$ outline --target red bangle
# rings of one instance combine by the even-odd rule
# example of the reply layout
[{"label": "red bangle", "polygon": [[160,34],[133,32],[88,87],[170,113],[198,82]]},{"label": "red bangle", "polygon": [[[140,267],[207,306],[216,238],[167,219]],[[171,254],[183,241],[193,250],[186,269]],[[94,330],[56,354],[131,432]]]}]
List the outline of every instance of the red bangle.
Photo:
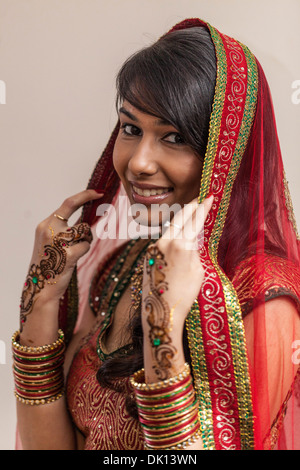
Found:
[{"label": "red bangle", "polygon": [[[154,397],[163,393],[164,395],[170,392],[173,392],[182,387],[189,382],[193,383],[192,382],[191,377],[189,374],[180,381],[166,387],[161,388],[161,389],[157,388],[152,390],[153,389],[136,389],[135,387],[135,392],[137,396],[142,397]],[[149,387],[151,387],[151,384],[148,384]]]},{"label": "red bangle", "polygon": [[169,439],[165,439],[161,438],[161,442],[163,442],[164,443],[160,446],[158,442],[150,439],[149,438],[145,439],[147,446],[151,446],[154,449],[164,448],[180,444],[181,443],[189,438],[196,433],[200,429],[200,425],[197,419],[194,426],[190,429],[185,432],[183,431],[179,436]]},{"label": "red bangle", "polygon": [[175,400],[179,399],[187,394],[193,390],[193,385],[191,382],[186,389],[185,389],[181,392],[177,394],[173,394],[172,396],[158,400],[153,400],[151,396],[148,400],[145,396],[141,399],[139,395],[136,396],[136,400],[139,404],[144,405],[155,406],[155,405],[171,403]]},{"label": "red bangle", "polygon": [[[160,410],[162,409],[156,410],[148,410],[142,409],[141,412],[139,407],[138,405],[139,412],[143,414],[145,416],[152,416],[157,415],[158,412],[160,416],[161,415],[167,415],[171,413],[173,414],[175,412],[182,409],[183,408],[183,404],[181,403],[176,406],[171,408],[172,409]],[[194,401],[194,395],[192,395],[184,404],[185,407],[189,407]]]}]

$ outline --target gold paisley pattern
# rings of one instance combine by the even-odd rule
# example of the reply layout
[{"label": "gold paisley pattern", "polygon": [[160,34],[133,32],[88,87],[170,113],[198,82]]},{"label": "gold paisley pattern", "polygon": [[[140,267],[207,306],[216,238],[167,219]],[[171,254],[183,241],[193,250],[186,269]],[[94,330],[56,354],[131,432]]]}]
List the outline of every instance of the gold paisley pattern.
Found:
[{"label": "gold paisley pattern", "polygon": [[[200,416],[204,446],[209,449],[216,448],[232,450],[237,448],[248,449],[253,448],[253,421],[250,382],[242,317],[237,295],[233,286],[220,269],[217,262],[217,252],[230,200],[232,187],[245,149],[255,113],[257,94],[257,67],[254,57],[245,46],[226,36],[220,36],[217,30],[208,25],[215,47],[218,60],[218,70],[207,152],[205,158],[199,197],[200,203],[209,191],[214,194],[214,203],[205,223],[204,242],[199,253],[206,275],[201,290],[201,305],[196,302],[187,321],[187,325],[196,389],[200,404]],[[196,351],[192,349],[197,343],[198,347]],[[199,314],[201,321],[196,321]]]},{"label": "gold paisley pattern", "polygon": [[118,381],[118,386],[122,388],[122,392],[117,392],[108,388],[102,388],[96,378],[96,374],[101,364],[96,351],[97,340],[100,326],[91,337],[81,348],[77,353],[74,359],[69,373],[67,385],[67,395],[69,410],[76,426],[86,438],[85,445],[85,450],[144,450],[144,438],[138,421],[131,417],[126,410],[125,403],[126,395],[133,393],[128,379],[123,379]]},{"label": "gold paisley pattern", "polygon": [[[239,265],[232,280],[232,282],[238,294],[239,300],[244,316],[261,302],[267,301],[279,296],[286,295],[294,299],[300,312],[298,293],[300,289],[300,275],[298,267],[282,258],[272,255],[259,255],[259,254],[248,258]],[[261,263],[259,263],[259,257],[261,257]]]}]

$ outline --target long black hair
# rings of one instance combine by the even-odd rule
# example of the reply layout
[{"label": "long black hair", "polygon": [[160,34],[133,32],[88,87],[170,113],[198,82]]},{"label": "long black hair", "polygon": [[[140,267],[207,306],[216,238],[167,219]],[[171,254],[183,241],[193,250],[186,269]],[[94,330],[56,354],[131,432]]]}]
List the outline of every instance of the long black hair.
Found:
[{"label": "long black hair", "polygon": [[[133,55],[124,63],[117,76],[117,95],[116,102],[118,109],[124,99],[142,112],[156,116],[168,122],[176,128],[186,144],[190,146],[200,158],[204,158],[208,137],[209,124],[215,87],[216,75],[216,60],[214,47],[208,31],[204,28],[196,27],[184,30],[176,31],[164,36],[151,46],[144,48]],[[131,332],[133,351],[128,355],[124,357],[117,356],[104,362],[98,370],[97,379],[102,386],[110,387],[116,390],[121,390],[117,379],[130,376],[134,372],[143,367],[143,335],[140,310],[131,318],[129,328]],[[131,415],[137,417],[134,399],[127,397],[127,408]],[[185,333],[184,341],[186,356],[189,356],[186,337]]]}]

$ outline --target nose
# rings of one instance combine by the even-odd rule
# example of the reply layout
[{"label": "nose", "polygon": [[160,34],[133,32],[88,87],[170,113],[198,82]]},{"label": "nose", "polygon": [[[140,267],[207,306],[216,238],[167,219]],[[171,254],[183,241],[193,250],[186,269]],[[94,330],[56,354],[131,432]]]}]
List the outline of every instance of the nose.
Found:
[{"label": "nose", "polygon": [[128,169],[133,175],[138,176],[143,174],[148,175],[154,175],[158,170],[158,163],[156,157],[155,147],[153,143],[148,138],[142,137],[133,150],[128,163]]}]

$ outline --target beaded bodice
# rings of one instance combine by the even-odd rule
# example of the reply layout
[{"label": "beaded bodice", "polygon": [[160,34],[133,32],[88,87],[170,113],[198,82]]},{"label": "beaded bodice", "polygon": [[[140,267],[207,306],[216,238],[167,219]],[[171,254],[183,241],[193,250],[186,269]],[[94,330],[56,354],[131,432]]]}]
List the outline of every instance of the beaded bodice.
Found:
[{"label": "beaded bodice", "polygon": [[[131,344],[126,345],[109,354],[104,351],[102,344],[102,339],[112,322],[114,310],[122,294],[134,277],[137,267],[137,263],[149,241],[142,240],[138,242],[132,241],[122,247],[112,256],[106,259],[99,268],[91,283],[89,299],[90,307],[98,319],[92,332],[84,340],[73,361],[69,372],[67,384],[67,397],[69,409],[74,422],[77,427],[85,437],[85,450],[140,450],[144,448],[144,438],[138,421],[130,416],[126,409],[125,403],[127,396],[133,394],[128,378],[116,380],[118,392],[109,388],[104,388],[99,384],[96,375],[102,362],[116,355],[131,353]],[[130,289],[135,290],[134,282]]]},{"label": "beaded bodice", "polygon": [[101,387],[96,377],[97,372],[101,364],[101,362],[97,354],[97,340],[101,326],[100,325],[84,345],[79,350],[74,359],[69,373],[67,385],[67,397],[69,409],[73,420],[76,426],[85,437],[85,450],[141,450],[144,448],[143,441],[143,435],[138,421],[130,416],[127,411],[125,405],[126,395],[133,393],[129,383],[129,379],[123,379],[118,381],[118,386],[123,391],[117,392],[108,388]]}]

